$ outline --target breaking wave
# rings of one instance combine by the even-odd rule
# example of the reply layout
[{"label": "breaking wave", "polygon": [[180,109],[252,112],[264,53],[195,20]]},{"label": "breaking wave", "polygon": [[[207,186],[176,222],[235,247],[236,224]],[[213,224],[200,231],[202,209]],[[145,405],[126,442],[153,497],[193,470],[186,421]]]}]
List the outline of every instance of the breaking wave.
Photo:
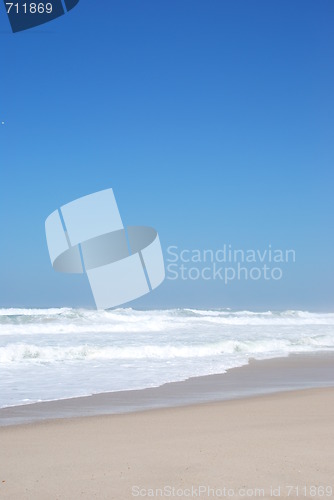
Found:
[{"label": "breaking wave", "polygon": [[286,356],[290,353],[334,350],[334,313],[316,313],[305,311],[263,312],[220,310],[174,309],[166,310],[139,311],[128,308],[109,311],[63,308],[37,309],[13,309],[0,309],[0,407],[43,400],[58,399],[103,392],[145,388],[198,376],[222,373],[231,368],[247,364],[250,358],[261,359]]}]

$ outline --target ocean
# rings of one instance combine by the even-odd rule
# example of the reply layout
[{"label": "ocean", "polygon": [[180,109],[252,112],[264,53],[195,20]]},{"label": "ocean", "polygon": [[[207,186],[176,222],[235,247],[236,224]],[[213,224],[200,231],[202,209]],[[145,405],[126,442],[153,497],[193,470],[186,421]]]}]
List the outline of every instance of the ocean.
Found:
[{"label": "ocean", "polygon": [[104,311],[64,308],[44,309],[0,309],[0,407],[5,407],[116,391],[147,388],[199,376],[224,373],[229,369],[247,364],[250,358],[263,359],[287,356],[291,353],[325,351],[334,351],[334,313],[315,313],[304,311],[265,312],[181,309],[140,311],[129,308]]}]

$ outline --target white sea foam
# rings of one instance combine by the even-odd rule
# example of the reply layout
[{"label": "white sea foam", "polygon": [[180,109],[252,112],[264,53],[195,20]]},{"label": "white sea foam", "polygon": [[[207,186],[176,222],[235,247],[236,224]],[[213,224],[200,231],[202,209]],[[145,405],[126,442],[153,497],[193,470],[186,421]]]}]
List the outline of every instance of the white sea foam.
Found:
[{"label": "white sea foam", "polygon": [[195,376],[224,372],[229,368],[246,364],[251,357],[260,359],[287,355],[292,352],[309,352],[334,349],[334,313],[314,313],[305,311],[265,312],[181,309],[145,311],[122,309],[103,311],[64,308],[38,309],[0,309],[0,406],[77,396],[107,391],[114,391],[150,387]]}]

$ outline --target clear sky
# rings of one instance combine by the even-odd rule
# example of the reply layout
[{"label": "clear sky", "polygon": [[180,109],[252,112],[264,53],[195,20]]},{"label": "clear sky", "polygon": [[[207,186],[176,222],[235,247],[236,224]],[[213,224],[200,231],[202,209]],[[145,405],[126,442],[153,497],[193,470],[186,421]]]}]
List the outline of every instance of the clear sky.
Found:
[{"label": "clear sky", "polygon": [[151,225],[158,230],[165,255],[169,244],[188,249],[221,248],[225,243],[242,249],[294,248],[297,262],[285,266],[282,281],[239,281],[226,285],[218,280],[167,280],[150,295],[133,303],[132,307],[227,307],[249,309],[290,309],[333,310],[334,252],[333,142],[334,92],[334,4],[332,0],[112,0],[101,2],[82,0],[70,13],[41,27],[12,35],[3,4],[0,8],[0,121],[1,213],[0,306],[94,306],[86,277],[54,273],[50,263],[44,233],[44,219],[55,209],[76,198],[112,186],[125,224]]}]

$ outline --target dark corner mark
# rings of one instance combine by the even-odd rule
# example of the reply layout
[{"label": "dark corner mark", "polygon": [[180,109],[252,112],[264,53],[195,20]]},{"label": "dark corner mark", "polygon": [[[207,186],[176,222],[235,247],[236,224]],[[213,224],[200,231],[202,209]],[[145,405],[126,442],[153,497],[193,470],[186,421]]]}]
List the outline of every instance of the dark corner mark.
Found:
[{"label": "dark corner mark", "polygon": [[14,33],[36,27],[51,21],[61,16],[75,7],[79,2],[79,0],[29,0],[13,1],[3,0],[12,30]]}]

